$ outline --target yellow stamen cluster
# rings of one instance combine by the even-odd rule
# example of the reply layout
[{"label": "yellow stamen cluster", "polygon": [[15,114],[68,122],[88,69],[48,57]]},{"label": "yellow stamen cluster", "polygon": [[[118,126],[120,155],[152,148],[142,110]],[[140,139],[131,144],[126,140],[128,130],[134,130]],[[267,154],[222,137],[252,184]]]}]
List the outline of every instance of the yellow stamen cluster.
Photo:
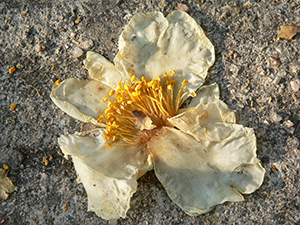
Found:
[{"label": "yellow stamen cluster", "polygon": [[131,78],[131,83],[118,83],[118,90],[113,90],[109,93],[109,97],[115,95],[116,101],[114,102],[107,101],[107,97],[103,97],[102,101],[108,103],[108,107],[105,111],[105,115],[101,114],[97,122],[106,124],[106,128],[104,136],[110,141],[106,143],[109,147],[117,140],[121,140],[129,144],[139,144],[145,140],[145,138],[140,138],[142,132],[144,135],[148,135],[152,132],[141,131],[136,128],[136,118],[133,112],[138,111],[142,113],[145,117],[149,117],[156,128],[160,128],[163,126],[172,126],[167,120],[176,114],[184,97],[184,96],[188,94],[194,97],[197,94],[193,93],[183,92],[185,85],[189,82],[186,80],[183,81],[177,95],[174,97],[174,87],[177,82],[172,76],[176,73],[172,70],[168,71],[170,75],[164,74],[163,77],[163,82],[159,76],[154,80],[147,79],[143,77],[139,81],[134,74],[133,70],[128,73],[133,76]]}]

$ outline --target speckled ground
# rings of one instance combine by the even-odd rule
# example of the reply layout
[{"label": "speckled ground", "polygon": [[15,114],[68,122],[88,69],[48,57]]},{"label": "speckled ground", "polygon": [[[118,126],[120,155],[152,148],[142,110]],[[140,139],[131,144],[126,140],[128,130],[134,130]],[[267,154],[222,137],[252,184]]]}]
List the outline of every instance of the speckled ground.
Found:
[{"label": "speckled ground", "polygon": [[[226,0],[175,1],[101,0],[20,0],[2,1],[0,5],[0,100],[1,107],[0,165],[9,165],[9,176],[18,189],[7,200],[0,203],[0,224],[222,224],[300,224],[300,180],[300,163],[299,140],[300,136],[299,107],[300,94],[296,87],[300,72],[300,34],[296,35],[291,41],[276,38],[281,26],[286,24],[300,25],[300,1],[284,0],[264,0],[248,1]],[[178,3],[185,4],[190,10],[190,14],[202,27],[216,48],[216,62],[209,72],[206,84],[217,82],[221,90],[221,97],[239,116],[239,123],[254,129],[257,136],[258,156],[266,170],[265,180],[261,188],[253,194],[245,196],[245,202],[223,204],[216,207],[212,212],[196,217],[191,217],[187,215],[169,199],[163,187],[151,171],[140,179],[137,193],[132,197],[132,206],[126,219],[104,221],[91,212],[87,212],[87,199],[84,187],[76,182],[76,174],[71,162],[63,158],[57,148],[57,137],[66,132],[72,133],[80,128],[80,123],[65,114],[54,105],[49,97],[54,82],[59,79],[63,80],[70,77],[87,78],[88,74],[83,67],[83,58],[87,47],[103,55],[112,61],[117,52],[118,37],[124,27],[135,13],[158,10],[167,14],[178,7]],[[73,51],[76,46],[80,46],[84,54],[77,60]],[[93,47],[83,45],[86,40],[93,40]],[[9,69],[15,65],[16,70],[13,74],[9,74]],[[15,103],[15,110],[11,111],[10,106]]]}]

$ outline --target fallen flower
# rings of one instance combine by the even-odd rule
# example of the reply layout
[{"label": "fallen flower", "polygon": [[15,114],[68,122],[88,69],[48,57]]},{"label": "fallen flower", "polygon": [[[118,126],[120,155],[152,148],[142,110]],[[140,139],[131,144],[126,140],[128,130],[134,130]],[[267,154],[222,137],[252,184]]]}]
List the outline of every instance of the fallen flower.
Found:
[{"label": "fallen flower", "polygon": [[[215,62],[214,47],[194,20],[187,14],[181,11],[174,11],[165,18],[161,12],[135,14],[119,38],[119,52],[115,58],[115,66],[99,54],[88,52],[85,66],[89,70],[90,80],[82,80],[70,78],[53,87],[51,97],[55,104],[70,115],[86,123],[92,123],[96,128],[92,130],[73,134],[63,135],[57,140],[65,156],[71,154],[78,177],[78,181],[83,183],[88,195],[88,209],[107,220],[125,217],[130,205],[130,199],[137,187],[137,179],[154,168],[156,176],[164,186],[171,199],[188,214],[194,216],[208,212],[216,205],[228,201],[242,201],[243,197],[240,193],[250,194],[262,185],[265,172],[256,156],[256,140],[253,130],[236,124],[235,115],[219,97],[219,90],[216,84],[201,87],[195,94],[195,91],[203,84],[208,68]],[[187,108],[180,108],[188,96],[193,97]]]}]

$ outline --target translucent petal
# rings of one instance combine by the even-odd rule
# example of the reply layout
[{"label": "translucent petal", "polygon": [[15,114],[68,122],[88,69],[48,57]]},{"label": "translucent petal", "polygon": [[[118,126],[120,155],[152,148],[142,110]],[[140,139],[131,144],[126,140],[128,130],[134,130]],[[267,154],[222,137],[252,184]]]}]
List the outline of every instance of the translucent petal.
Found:
[{"label": "translucent petal", "polygon": [[194,135],[197,140],[199,141],[203,139],[203,133],[205,130],[203,129],[207,124],[212,123],[222,122],[227,123],[236,123],[235,115],[228,107],[224,102],[220,100],[216,100],[216,101],[209,103],[205,105],[201,103],[196,106],[197,107],[192,107],[182,113],[175,116],[169,119],[170,122],[179,129],[187,133]]},{"label": "translucent petal", "polygon": [[211,103],[217,100],[219,100],[219,88],[217,84],[216,83],[209,85],[200,87],[200,89],[195,93],[197,94],[196,97],[192,98],[191,102],[188,105],[188,107],[195,107],[199,104],[206,104]]},{"label": "translucent petal", "polygon": [[130,206],[130,199],[133,194],[136,190],[137,186],[137,181],[136,183],[137,175],[129,179],[118,179],[107,177],[85,164],[85,162],[80,158],[73,156],[73,160],[74,164],[78,177],[79,182],[83,183],[88,196],[88,211],[95,211],[96,214],[104,219],[108,220],[113,219],[118,219],[121,217],[125,218],[128,210]]},{"label": "translucent petal", "polygon": [[246,193],[250,193],[259,188],[262,183],[265,171],[261,166],[256,156],[256,142],[253,130],[236,124],[226,124],[218,123],[213,126],[207,126],[204,133],[205,137],[203,141],[198,141],[191,136],[173,128],[164,127],[161,135],[152,139],[148,144],[148,149],[152,153],[155,164],[155,172],[158,178],[162,183],[171,199],[187,213],[194,216],[211,211],[215,205],[228,201],[242,201],[243,197],[239,192]]},{"label": "translucent petal", "polygon": [[132,69],[136,76],[143,76],[154,79],[159,75],[162,75],[172,69],[177,73],[173,76],[180,84],[183,79],[190,81],[186,86],[186,91],[193,92],[203,83],[207,73],[208,68],[214,63],[215,58],[214,51],[214,47],[205,35],[203,31],[193,18],[184,12],[180,11],[174,11],[165,18],[161,12],[139,14],[135,15],[122,33],[119,40],[119,52],[115,59],[116,68],[125,75],[129,74]]},{"label": "translucent petal", "polygon": [[123,75],[116,70],[114,65],[102,56],[96,53],[90,51],[88,52],[87,53],[87,57],[84,62],[85,65],[89,72],[89,75],[92,79],[100,81],[114,89],[116,89],[118,85],[119,81],[120,82],[124,83],[126,80],[130,79],[130,75]]},{"label": "translucent petal", "polygon": [[73,78],[70,78],[57,85],[53,86],[52,92],[50,96],[53,101],[60,109],[64,111],[71,116],[83,122],[88,123],[92,123],[98,126],[102,124],[97,123],[97,120],[100,114],[102,114],[108,105],[102,102],[102,98],[106,95],[111,102],[113,98],[108,95],[108,94],[111,89],[102,83],[98,81],[92,80],[91,81],[85,80],[81,80]]},{"label": "translucent petal", "polygon": [[107,140],[103,135],[103,131],[99,128],[100,133],[101,134],[95,137],[89,136],[84,136],[84,137],[73,134],[66,135],[62,135],[58,140],[60,147],[65,155],[70,155],[79,159],[90,168],[108,177],[119,179],[127,179],[129,180],[140,176],[153,168],[151,157],[143,146],[133,145],[113,145],[109,148],[106,144]]}]

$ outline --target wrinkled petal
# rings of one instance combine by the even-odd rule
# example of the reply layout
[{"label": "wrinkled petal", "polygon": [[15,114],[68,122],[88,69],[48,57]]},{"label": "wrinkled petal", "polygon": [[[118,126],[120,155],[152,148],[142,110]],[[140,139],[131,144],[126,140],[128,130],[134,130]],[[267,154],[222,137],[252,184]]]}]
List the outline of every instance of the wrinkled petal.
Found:
[{"label": "wrinkled petal", "polygon": [[203,135],[204,129],[200,129],[201,127],[205,127],[207,124],[220,122],[229,123],[235,123],[236,121],[234,112],[232,112],[224,102],[220,100],[217,100],[213,102],[205,105],[201,103],[196,106],[197,107],[192,107],[182,113],[175,116],[169,119],[170,122],[179,129],[187,133],[191,134],[195,136],[198,141],[202,140],[204,136]]},{"label": "wrinkled petal", "polygon": [[102,56],[99,54],[90,51],[88,52],[87,53],[87,57],[84,62],[84,64],[88,70],[90,78],[94,79],[95,80],[100,81],[114,89],[118,88],[118,83],[120,82],[124,83],[126,80],[130,79],[130,75],[123,75],[116,70],[114,65]]},{"label": "wrinkled petal", "polygon": [[194,216],[208,212],[216,205],[228,201],[243,201],[243,196],[238,192],[245,193],[250,193],[259,188],[263,181],[264,171],[256,157],[256,142],[253,130],[236,124],[225,124],[219,123],[212,126],[207,126],[204,133],[205,137],[203,141],[198,141],[192,136],[173,128],[164,128],[161,135],[152,139],[148,144],[148,149],[153,155],[155,166],[155,172],[158,178],[165,188],[170,198],[188,214]]},{"label": "wrinkled petal", "polygon": [[196,97],[193,97],[188,105],[188,107],[195,107],[200,104],[206,104],[211,103],[217,100],[219,100],[219,88],[217,84],[215,82],[214,84],[203,86],[196,92]]},{"label": "wrinkled petal", "polygon": [[143,76],[154,79],[158,76],[168,72],[169,70],[173,70],[177,73],[173,76],[180,84],[183,79],[188,80],[185,91],[191,92],[194,91],[202,85],[207,74],[207,70],[214,62],[215,58],[213,46],[197,23],[187,13],[180,11],[174,11],[164,18],[162,13],[158,12],[139,14],[135,15],[122,33],[119,40],[119,52],[115,59],[115,63],[117,70],[121,72],[124,76],[129,74],[132,69],[137,76]]},{"label": "wrinkled petal", "polygon": [[100,125],[97,121],[100,114],[102,114],[107,107],[107,104],[102,102],[102,97],[107,96],[109,101],[113,99],[108,94],[111,89],[107,87],[102,83],[98,81],[92,80],[91,81],[85,80],[81,80],[73,78],[70,78],[57,85],[53,86],[52,92],[50,96],[53,102],[62,110],[71,116],[83,122],[88,123],[92,123],[99,126]]},{"label": "wrinkled petal", "polygon": [[137,186],[137,181],[136,183],[137,175],[129,179],[118,179],[107,177],[104,175],[88,166],[82,159],[75,156],[73,156],[73,160],[74,164],[78,177],[78,181],[83,183],[88,196],[88,211],[93,211],[99,216],[107,220],[114,219],[118,219],[121,217],[125,218],[128,210],[130,206],[130,199],[133,194],[136,190]]},{"label": "wrinkled petal", "polygon": [[66,135],[62,135],[58,140],[60,147],[65,155],[70,155],[79,159],[90,168],[108,177],[119,179],[133,179],[142,175],[153,168],[151,157],[141,146],[133,145],[113,145],[109,147],[105,144],[108,140],[103,136],[103,132],[100,128],[99,130],[101,134],[95,137],[89,136],[84,136],[84,137],[73,134]]}]

